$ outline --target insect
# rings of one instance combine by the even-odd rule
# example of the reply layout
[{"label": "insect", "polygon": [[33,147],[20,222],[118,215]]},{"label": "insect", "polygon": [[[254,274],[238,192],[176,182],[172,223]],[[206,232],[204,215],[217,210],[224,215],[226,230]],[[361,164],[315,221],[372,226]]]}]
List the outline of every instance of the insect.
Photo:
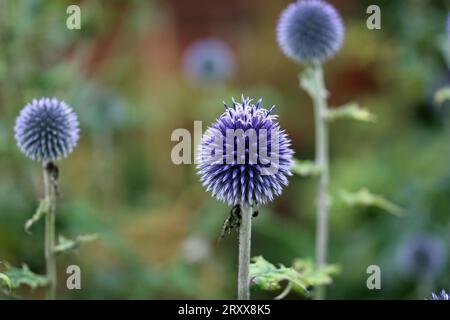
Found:
[{"label": "insect", "polygon": [[46,171],[50,173],[51,182],[53,186],[56,196],[59,197],[60,195],[59,182],[58,184],[59,174],[59,169],[57,165],[52,162],[48,162],[46,165]]},{"label": "insect", "polygon": [[[228,217],[224,222],[221,233],[219,237],[218,241],[221,241],[225,236],[227,234],[229,235],[233,229],[239,230],[240,225],[241,221],[241,208],[239,204],[236,204],[230,211],[230,213]],[[252,217],[257,217],[259,213],[257,209],[256,211],[253,212]]]}]

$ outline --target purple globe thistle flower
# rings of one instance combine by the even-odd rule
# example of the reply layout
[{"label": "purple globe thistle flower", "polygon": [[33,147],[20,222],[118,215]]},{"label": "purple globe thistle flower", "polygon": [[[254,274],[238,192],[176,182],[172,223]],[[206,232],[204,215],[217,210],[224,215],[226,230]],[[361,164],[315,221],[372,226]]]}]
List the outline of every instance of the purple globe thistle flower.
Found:
[{"label": "purple globe thistle flower", "polygon": [[341,16],[333,6],[321,0],[303,0],[290,4],[282,13],[277,26],[277,38],[279,46],[286,56],[299,63],[306,63],[314,61],[322,62],[327,60],[336,54],[343,44],[345,29]]},{"label": "purple globe thistle flower", "polygon": [[446,262],[447,256],[444,243],[440,238],[432,234],[419,234],[410,237],[399,246],[397,257],[397,264],[401,272],[412,277],[420,277],[425,278],[441,272]]},{"label": "purple globe thistle flower", "polygon": [[233,52],[229,46],[224,42],[215,38],[206,38],[195,42],[187,49],[184,55],[184,59],[183,64],[186,75],[192,81],[207,84],[220,82],[228,80],[234,73],[235,69],[235,60]]},{"label": "purple globe thistle flower", "polygon": [[437,293],[432,293],[430,301],[431,300],[450,300],[450,294],[446,293],[446,291],[444,290],[440,291],[442,292],[435,294]]},{"label": "purple globe thistle flower", "polygon": [[48,98],[44,97],[39,99],[35,99],[24,107],[17,118],[14,130],[17,144],[21,151],[29,158],[33,160],[37,160],[45,163],[58,160],[62,157],[67,157],[73,150],[77,143],[79,136],[78,120],[76,115],[66,103],[55,98]]},{"label": "purple globe thistle flower", "polygon": [[269,110],[262,107],[262,99],[254,104],[251,99],[242,97],[242,103],[238,103],[233,98],[233,107],[229,108],[225,103],[226,111],[207,129],[200,145],[198,163],[198,172],[201,177],[201,182],[212,195],[219,200],[232,205],[252,206],[266,203],[282,193],[282,187],[288,184],[287,176],[293,175],[290,170],[293,163],[293,151],[291,147],[291,142],[284,130],[281,130],[277,120],[277,116],[271,114],[273,107]]}]

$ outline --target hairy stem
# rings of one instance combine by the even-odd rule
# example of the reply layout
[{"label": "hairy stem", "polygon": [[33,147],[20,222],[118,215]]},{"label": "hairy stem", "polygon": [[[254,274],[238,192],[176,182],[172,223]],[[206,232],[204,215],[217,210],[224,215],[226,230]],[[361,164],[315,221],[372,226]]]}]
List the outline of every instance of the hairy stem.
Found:
[{"label": "hairy stem", "polygon": [[[322,66],[318,63],[313,65],[313,74],[316,87],[317,88],[315,96],[312,97],[314,106],[315,124],[315,133],[316,163],[321,169],[317,189],[317,205],[316,244],[316,263],[318,268],[324,265],[327,259],[329,211],[329,200],[328,196],[329,180],[329,154],[328,127],[326,118],[327,108],[327,94],[324,82]],[[319,287],[316,291],[316,299],[325,299],[325,287]]]},{"label": "hairy stem", "polygon": [[57,169],[53,163],[50,162],[44,165],[43,176],[44,174],[45,196],[50,204],[48,212],[46,213],[45,222],[45,248],[46,270],[48,282],[48,291],[47,296],[49,300],[54,300],[56,297],[56,287],[57,283],[56,264],[54,248],[55,248],[55,211],[56,207]]},{"label": "hairy stem", "polygon": [[249,270],[251,250],[251,229],[252,217],[253,211],[252,206],[241,206],[241,221],[239,229],[239,260],[238,283],[238,300],[250,300],[250,281]]}]

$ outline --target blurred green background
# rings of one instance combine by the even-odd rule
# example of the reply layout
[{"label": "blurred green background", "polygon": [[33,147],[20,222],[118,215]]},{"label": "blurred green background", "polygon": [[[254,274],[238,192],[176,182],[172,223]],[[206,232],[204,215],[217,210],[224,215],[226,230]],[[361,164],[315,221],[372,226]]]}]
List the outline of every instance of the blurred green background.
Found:
[{"label": "blurred green background", "polygon": [[[314,132],[311,100],[299,89],[297,76],[301,68],[284,57],[276,43],[275,28],[280,13],[290,1],[199,0],[137,1],[102,0],[82,1],[28,0],[0,0],[0,259],[18,266],[25,261],[34,272],[44,273],[43,225],[37,225],[30,236],[24,232],[23,225],[33,213],[43,192],[40,165],[25,158],[15,145],[13,126],[20,109],[35,97],[54,96],[66,101],[79,115],[82,130],[80,144],[69,158],[60,162],[62,195],[57,212],[57,232],[67,237],[94,232],[101,234],[101,240],[84,246],[76,255],[61,256],[58,260],[59,283],[58,296],[65,299],[214,299],[235,297],[237,266],[237,235],[233,233],[218,245],[216,240],[230,208],[211,198],[200,185],[193,165],[173,165],[170,156],[174,144],[170,139],[173,129],[186,128],[193,133],[193,120],[202,120],[205,127],[223,112],[222,101],[245,95],[264,99],[266,107],[275,103],[280,122],[292,139],[297,159],[314,158]],[[346,39],[342,51],[325,66],[331,106],[338,106],[349,101],[357,101],[377,115],[379,120],[374,124],[346,121],[334,123],[331,128],[331,164],[332,196],[342,191],[366,188],[389,199],[405,209],[406,214],[402,219],[377,208],[349,207],[335,200],[332,210],[329,261],[341,265],[342,272],[328,290],[328,297],[342,299],[422,299],[443,288],[450,289],[450,142],[449,106],[438,107],[432,102],[435,89],[450,83],[448,39],[445,33],[446,16],[450,7],[447,1],[398,0],[372,1],[331,1],[343,15],[346,27]],[[289,265],[295,257],[314,257],[315,210],[314,205],[315,179],[294,176],[280,198],[262,209],[254,224],[252,255],[262,255],[270,261]],[[234,73],[223,81],[199,82],[187,77],[183,66],[184,52],[194,42],[209,37],[219,38],[229,45],[234,56]],[[65,289],[66,267],[77,263],[82,269],[82,291]],[[376,3],[382,8],[382,29],[371,31],[366,28],[366,7]],[[81,30],[67,30],[66,25],[66,7],[77,3],[81,9]],[[368,290],[366,268],[374,264],[380,266],[382,274],[381,290]],[[22,289],[19,295],[30,298],[42,298],[45,290]],[[272,298],[276,293],[254,293],[252,298]]]}]

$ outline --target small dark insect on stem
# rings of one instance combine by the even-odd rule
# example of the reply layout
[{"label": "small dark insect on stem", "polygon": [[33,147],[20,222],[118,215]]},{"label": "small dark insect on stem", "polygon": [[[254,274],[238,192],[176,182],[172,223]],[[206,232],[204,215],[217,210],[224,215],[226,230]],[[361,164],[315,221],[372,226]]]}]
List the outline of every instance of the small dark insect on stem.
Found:
[{"label": "small dark insect on stem", "polygon": [[241,216],[241,209],[239,204],[236,204],[230,211],[229,217],[225,220],[222,229],[221,233],[219,237],[218,242],[219,242],[224,238],[226,234],[230,234],[232,229],[234,228],[238,229],[240,224]]},{"label": "small dark insect on stem", "polygon": [[[229,235],[233,229],[237,229],[235,230],[238,231],[241,224],[241,208],[239,204],[237,204],[231,209],[228,217],[224,222],[218,241],[219,243],[227,234]],[[258,210],[257,210],[253,212],[252,217],[257,217],[259,213]]]},{"label": "small dark insect on stem", "polygon": [[53,162],[47,162],[45,166],[45,169],[51,179],[51,184],[53,187],[56,195],[59,197],[60,193],[58,180],[59,178],[59,169],[57,165]]}]

